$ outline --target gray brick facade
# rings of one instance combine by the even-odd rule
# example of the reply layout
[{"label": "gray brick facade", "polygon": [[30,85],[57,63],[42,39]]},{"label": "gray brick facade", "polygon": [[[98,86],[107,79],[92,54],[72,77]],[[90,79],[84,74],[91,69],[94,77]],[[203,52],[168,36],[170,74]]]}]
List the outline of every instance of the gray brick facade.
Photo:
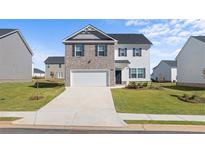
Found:
[{"label": "gray brick facade", "polygon": [[108,70],[109,74],[109,80],[110,85],[108,86],[114,86],[115,84],[115,70],[114,51],[114,44],[107,44],[107,56],[101,57],[95,56],[95,46],[96,44],[92,43],[94,44],[84,44],[84,56],[82,57],[73,57],[72,54],[72,50],[73,45],[71,44],[65,44],[65,71],[66,69],[65,78],[65,84],[66,86],[70,86],[70,70],[75,69],[104,69]]}]

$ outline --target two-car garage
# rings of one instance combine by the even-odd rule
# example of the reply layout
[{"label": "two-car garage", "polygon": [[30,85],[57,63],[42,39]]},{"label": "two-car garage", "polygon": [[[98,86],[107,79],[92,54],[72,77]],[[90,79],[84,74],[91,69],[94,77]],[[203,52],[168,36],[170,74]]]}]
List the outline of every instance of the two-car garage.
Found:
[{"label": "two-car garage", "polygon": [[109,84],[108,80],[109,81],[108,77],[109,79],[108,71],[104,70],[71,70],[71,78],[70,80],[71,86],[79,86],[77,87],[84,86],[108,86]]}]

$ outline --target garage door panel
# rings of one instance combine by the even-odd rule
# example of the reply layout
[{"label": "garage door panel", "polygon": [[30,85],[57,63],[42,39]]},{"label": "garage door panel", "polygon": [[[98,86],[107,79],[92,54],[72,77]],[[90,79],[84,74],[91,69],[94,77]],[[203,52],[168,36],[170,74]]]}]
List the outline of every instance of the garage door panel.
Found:
[{"label": "garage door panel", "polygon": [[107,86],[108,77],[107,76],[107,72],[105,71],[73,71],[72,74],[72,78],[71,83],[72,81],[72,86]]}]

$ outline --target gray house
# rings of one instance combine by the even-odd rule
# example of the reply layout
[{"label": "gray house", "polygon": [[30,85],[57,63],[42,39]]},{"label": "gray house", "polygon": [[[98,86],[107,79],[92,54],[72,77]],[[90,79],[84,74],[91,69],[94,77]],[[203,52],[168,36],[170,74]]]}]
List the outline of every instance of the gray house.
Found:
[{"label": "gray house", "polygon": [[60,56],[58,57],[54,56],[56,57],[49,57],[44,61],[45,65],[45,78],[48,79],[54,78],[59,79],[64,79],[65,69],[64,61],[64,57]]},{"label": "gray house", "polygon": [[0,29],[0,82],[10,82],[27,81],[31,81],[32,79],[32,56],[33,54],[29,46],[20,31],[16,29]]},{"label": "gray house", "polygon": [[75,33],[65,38],[63,42],[65,46],[65,86],[114,86],[117,84],[127,84],[131,81],[150,81],[150,54],[149,50],[152,44],[143,34],[108,34],[102,31],[91,25],[88,25]]},{"label": "gray house", "polygon": [[178,54],[176,58],[177,62],[177,68],[178,66],[177,73],[177,85],[186,86],[201,87],[205,87],[205,36],[191,36],[187,41],[181,50]]},{"label": "gray house", "polygon": [[151,76],[152,80],[160,82],[176,82],[177,78],[177,62],[174,60],[162,60],[157,66],[153,68],[153,72]]}]

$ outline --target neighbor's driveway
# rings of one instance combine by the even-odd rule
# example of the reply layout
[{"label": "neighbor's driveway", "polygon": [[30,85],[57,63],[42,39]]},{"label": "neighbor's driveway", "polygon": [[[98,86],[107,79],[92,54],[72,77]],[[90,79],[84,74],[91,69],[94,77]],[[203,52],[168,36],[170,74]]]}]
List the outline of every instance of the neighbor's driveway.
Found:
[{"label": "neighbor's driveway", "polygon": [[103,126],[120,127],[124,126],[124,123],[117,113],[116,113],[111,93],[110,88],[106,87],[69,87],[60,95],[45,106],[36,112],[36,113],[33,117],[31,116],[18,121],[16,123],[23,124],[49,125],[59,125],[82,126]]}]

